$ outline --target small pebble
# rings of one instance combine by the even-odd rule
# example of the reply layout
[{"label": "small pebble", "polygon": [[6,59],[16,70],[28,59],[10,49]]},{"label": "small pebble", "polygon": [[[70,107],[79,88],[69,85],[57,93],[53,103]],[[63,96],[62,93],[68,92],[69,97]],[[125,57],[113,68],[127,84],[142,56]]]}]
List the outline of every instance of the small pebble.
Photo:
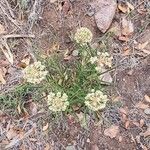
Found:
[{"label": "small pebble", "polygon": [[150,115],[150,108],[146,108],[144,111],[144,112],[146,115]]},{"label": "small pebble", "polygon": [[74,50],[72,53],[72,55],[76,57],[77,56],[79,55],[79,51],[78,50]]},{"label": "small pebble", "polygon": [[73,145],[68,145],[66,148],[66,150],[76,150],[75,146]]}]

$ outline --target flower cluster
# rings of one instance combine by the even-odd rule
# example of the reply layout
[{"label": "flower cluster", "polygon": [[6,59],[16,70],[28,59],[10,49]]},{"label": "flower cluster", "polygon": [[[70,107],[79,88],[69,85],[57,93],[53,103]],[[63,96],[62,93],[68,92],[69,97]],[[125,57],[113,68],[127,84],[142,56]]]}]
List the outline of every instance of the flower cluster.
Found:
[{"label": "flower cluster", "polygon": [[93,63],[97,64],[96,68],[95,69],[99,72],[101,72],[104,67],[104,66],[111,67],[112,65],[112,57],[110,57],[110,55],[106,52],[99,52],[98,51],[97,56],[91,57],[90,60],[91,64],[95,64]]},{"label": "flower cluster", "polygon": [[97,111],[105,108],[106,106],[106,104],[108,100],[107,95],[103,95],[105,94],[101,91],[100,90],[96,90],[98,91],[92,90],[90,94],[89,92],[85,98],[86,100],[85,101],[85,105],[90,109],[94,111]]},{"label": "flower cluster", "polygon": [[48,101],[49,109],[54,112],[65,111],[69,104],[68,100],[68,96],[64,93],[63,94],[60,92],[56,93],[56,94],[52,92],[50,93],[49,93],[48,97]]},{"label": "flower cluster", "polygon": [[78,31],[76,32],[74,38],[76,42],[82,45],[86,45],[84,44],[89,43],[92,41],[93,35],[91,31],[87,28],[86,27],[82,27],[76,30]]},{"label": "flower cluster", "polygon": [[45,70],[45,66],[40,63],[42,62],[37,61],[39,62],[34,62],[34,63],[26,67],[23,72],[24,76],[23,76],[26,81],[30,83],[37,84],[38,84],[43,80],[44,80],[48,72],[48,71]]},{"label": "flower cluster", "polygon": [[98,65],[102,67],[105,65],[106,66],[111,67],[112,65],[112,56],[111,58],[108,52],[106,52],[100,53],[100,52],[96,55],[98,55]]}]

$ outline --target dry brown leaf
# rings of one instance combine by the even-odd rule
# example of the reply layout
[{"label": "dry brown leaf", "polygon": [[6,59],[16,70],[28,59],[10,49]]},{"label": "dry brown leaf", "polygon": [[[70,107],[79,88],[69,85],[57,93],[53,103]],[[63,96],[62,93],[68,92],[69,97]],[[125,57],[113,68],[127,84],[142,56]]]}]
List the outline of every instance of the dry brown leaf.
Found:
[{"label": "dry brown leaf", "polygon": [[136,104],[135,107],[137,108],[144,109],[149,108],[149,105],[142,103],[144,102],[140,102]]},{"label": "dry brown leaf", "polygon": [[46,123],[46,125],[42,127],[44,128],[41,130],[46,131],[48,129],[49,125],[49,123]]},{"label": "dry brown leaf", "polygon": [[27,67],[30,63],[31,58],[28,56],[25,57],[25,58],[21,60],[21,64],[20,62],[19,65],[22,69],[23,68]]},{"label": "dry brown leaf", "polygon": [[0,24],[0,34],[2,34],[6,33],[4,26]]},{"label": "dry brown leaf", "polygon": [[122,35],[127,36],[131,35],[134,31],[134,27],[133,23],[129,20],[127,20],[124,16],[122,19],[122,23],[121,21],[122,25]]},{"label": "dry brown leaf", "polygon": [[123,138],[122,136],[119,136],[118,140],[120,141],[118,142],[122,142]]},{"label": "dry brown leaf", "polygon": [[140,126],[139,122],[134,121],[132,122],[135,126],[139,127]]},{"label": "dry brown leaf", "polygon": [[17,136],[18,135],[14,129],[12,128],[11,128],[7,131],[6,135],[9,140],[10,140]]},{"label": "dry brown leaf", "polygon": [[142,50],[148,45],[149,41],[147,41],[143,43],[142,44],[140,43],[139,42],[138,49]]},{"label": "dry brown leaf", "polygon": [[118,8],[121,12],[126,13],[128,10],[127,6],[120,3],[119,5],[118,3]]},{"label": "dry brown leaf", "polygon": [[45,150],[51,150],[50,144],[48,143],[46,143],[46,145],[44,149]]},{"label": "dry brown leaf", "polygon": [[28,100],[27,104],[26,102],[23,109],[24,109],[24,111],[25,115],[29,116],[30,115],[36,115],[38,110],[38,107],[36,103],[31,101],[33,100],[32,99]]},{"label": "dry brown leaf", "polygon": [[131,50],[129,49],[125,51],[124,50],[123,56],[127,56],[131,55]]},{"label": "dry brown leaf", "polygon": [[110,137],[111,139],[116,137],[119,132],[119,127],[115,125],[112,125],[112,126],[104,130],[104,135]]},{"label": "dry brown leaf", "polygon": [[37,110],[38,108],[36,103],[34,102],[30,102],[29,105],[31,115],[33,115],[37,114]]},{"label": "dry brown leaf", "polygon": [[5,73],[3,68],[0,68],[0,84],[6,84],[6,80],[4,79]]},{"label": "dry brown leaf", "polygon": [[125,36],[119,36],[118,38],[120,41],[127,42],[129,41],[129,38]]},{"label": "dry brown leaf", "polygon": [[150,104],[150,97],[147,95],[144,96],[146,102],[149,102]]},{"label": "dry brown leaf", "polygon": [[141,119],[140,122],[140,127],[143,127],[145,121],[143,120],[145,119]]},{"label": "dry brown leaf", "polygon": [[131,3],[127,2],[126,3],[129,9],[130,8],[132,10],[134,10],[134,7]]},{"label": "dry brown leaf", "polygon": [[140,133],[145,137],[150,136],[150,127],[148,127],[147,131],[145,131],[144,133]]},{"label": "dry brown leaf", "polygon": [[125,124],[125,126],[126,130],[129,126],[130,125],[130,121],[128,119]]},{"label": "dry brown leaf", "polygon": [[119,111],[123,114],[128,115],[128,109],[126,108],[120,108]]}]

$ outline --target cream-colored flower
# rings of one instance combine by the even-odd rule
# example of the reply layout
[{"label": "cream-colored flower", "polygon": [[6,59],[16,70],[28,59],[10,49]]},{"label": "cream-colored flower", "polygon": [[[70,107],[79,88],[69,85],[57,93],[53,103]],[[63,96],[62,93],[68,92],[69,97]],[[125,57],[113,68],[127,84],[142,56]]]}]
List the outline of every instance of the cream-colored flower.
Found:
[{"label": "cream-colored flower", "polygon": [[105,52],[101,52],[103,53],[98,52],[98,66],[104,67],[102,66],[106,65],[104,66],[112,67],[112,57],[110,57],[109,53]]},{"label": "cream-colored flower", "polygon": [[91,64],[92,64],[96,63],[98,59],[97,56],[93,56],[95,57],[91,57],[90,60]]},{"label": "cream-colored flower", "polygon": [[74,38],[76,42],[82,45],[86,45],[84,44],[89,43],[92,41],[93,35],[91,31],[87,28],[86,27],[82,27],[76,30],[78,31],[76,32]]},{"label": "cream-colored flower", "polygon": [[24,76],[23,76],[26,81],[30,83],[37,84],[38,84],[43,80],[44,80],[48,72],[48,71],[45,70],[45,66],[40,63],[42,62],[37,61],[39,62],[34,62],[34,63],[26,67],[23,71]]},{"label": "cream-colored flower", "polygon": [[103,69],[102,70],[102,66],[96,66],[95,69],[98,73],[101,73]]},{"label": "cream-colored flower", "polygon": [[68,96],[64,93],[63,94],[60,92],[59,92],[55,94],[56,93],[50,92],[52,93],[49,93],[48,97],[48,101],[49,109],[54,112],[63,111],[65,111],[69,104],[68,100]]},{"label": "cream-colored flower", "polygon": [[99,90],[96,91],[92,90],[90,94],[89,92],[85,98],[85,105],[90,109],[94,111],[97,111],[105,108],[106,106],[106,104],[108,100],[107,95],[103,95],[105,94],[101,91]]}]

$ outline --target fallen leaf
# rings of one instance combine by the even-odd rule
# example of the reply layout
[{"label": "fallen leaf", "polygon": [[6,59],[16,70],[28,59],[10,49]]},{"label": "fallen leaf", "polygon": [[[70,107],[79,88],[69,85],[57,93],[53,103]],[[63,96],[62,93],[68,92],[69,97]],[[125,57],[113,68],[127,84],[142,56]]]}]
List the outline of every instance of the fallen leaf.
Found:
[{"label": "fallen leaf", "polygon": [[147,41],[143,43],[142,44],[140,43],[139,42],[138,49],[142,50],[148,45],[149,41]]},{"label": "fallen leaf", "polygon": [[150,127],[148,127],[147,131],[146,131],[143,133],[140,134],[143,135],[145,137],[150,136]]},{"label": "fallen leaf", "polygon": [[0,68],[0,84],[3,83],[1,84],[6,84],[6,80],[4,79],[5,73],[3,68]]},{"label": "fallen leaf", "polygon": [[20,62],[19,65],[21,68],[26,68],[30,63],[31,58],[30,57],[28,54],[27,56],[23,57],[25,58],[21,60],[21,64]]},{"label": "fallen leaf", "polygon": [[14,129],[12,128],[11,128],[7,131],[6,135],[9,140],[10,140],[17,136],[18,135]]},{"label": "fallen leaf", "polygon": [[122,142],[123,139],[122,136],[119,136],[119,140],[118,138],[119,142]]},{"label": "fallen leaf", "polygon": [[149,105],[145,104],[144,103],[140,101],[140,102],[135,105],[136,108],[144,109],[149,108]]},{"label": "fallen leaf", "polygon": [[128,115],[128,109],[126,108],[120,108],[119,111],[123,114]]},{"label": "fallen leaf", "polygon": [[150,97],[147,95],[144,96],[146,102],[149,102],[150,104]]},{"label": "fallen leaf", "polygon": [[121,25],[122,23],[122,32],[121,30],[122,34],[122,35],[127,36],[131,35],[134,31],[134,27],[133,23],[129,20],[127,20],[124,16],[122,19]]},{"label": "fallen leaf", "polygon": [[84,113],[80,112],[81,113],[76,113],[76,114],[81,125],[81,126],[86,128],[87,126],[86,117]]},{"label": "fallen leaf", "polygon": [[4,26],[0,24],[0,35],[6,33]]},{"label": "fallen leaf", "polygon": [[140,126],[139,122],[134,121],[132,122],[135,126],[139,127]]},{"label": "fallen leaf", "polygon": [[51,150],[50,144],[49,143],[45,143],[47,144],[45,145],[44,150]]},{"label": "fallen leaf", "polygon": [[124,4],[120,3],[118,4],[118,8],[121,12],[126,13],[128,11],[128,7]]},{"label": "fallen leaf", "polygon": [[128,119],[125,124],[125,127],[127,130],[130,124],[130,121]]},{"label": "fallen leaf", "polygon": [[141,119],[140,122],[140,127],[143,127],[145,121],[143,120],[145,119]]},{"label": "fallen leaf", "polygon": [[41,130],[46,131],[48,129],[49,125],[49,123],[46,123],[46,125],[42,127],[44,128]]},{"label": "fallen leaf", "polygon": [[24,110],[29,116],[29,114],[32,115],[36,115],[37,113],[38,107],[36,103],[31,101],[33,100],[31,99],[29,99],[27,103],[24,104],[24,106],[25,110]]},{"label": "fallen leaf", "polygon": [[129,41],[129,38],[124,36],[119,36],[118,38],[120,41],[127,42]]},{"label": "fallen leaf", "polygon": [[112,126],[104,130],[104,135],[110,137],[111,139],[116,137],[119,132],[119,127],[115,125],[112,125]]},{"label": "fallen leaf", "polygon": [[37,110],[38,108],[36,103],[34,102],[30,102],[29,105],[30,110],[31,114],[32,115],[33,115],[37,114]]},{"label": "fallen leaf", "polygon": [[127,56],[131,55],[131,50],[129,49],[123,52],[123,56]]},{"label": "fallen leaf", "polygon": [[141,50],[146,54],[150,55],[150,51],[148,50],[143,50],[145,49]]}]

